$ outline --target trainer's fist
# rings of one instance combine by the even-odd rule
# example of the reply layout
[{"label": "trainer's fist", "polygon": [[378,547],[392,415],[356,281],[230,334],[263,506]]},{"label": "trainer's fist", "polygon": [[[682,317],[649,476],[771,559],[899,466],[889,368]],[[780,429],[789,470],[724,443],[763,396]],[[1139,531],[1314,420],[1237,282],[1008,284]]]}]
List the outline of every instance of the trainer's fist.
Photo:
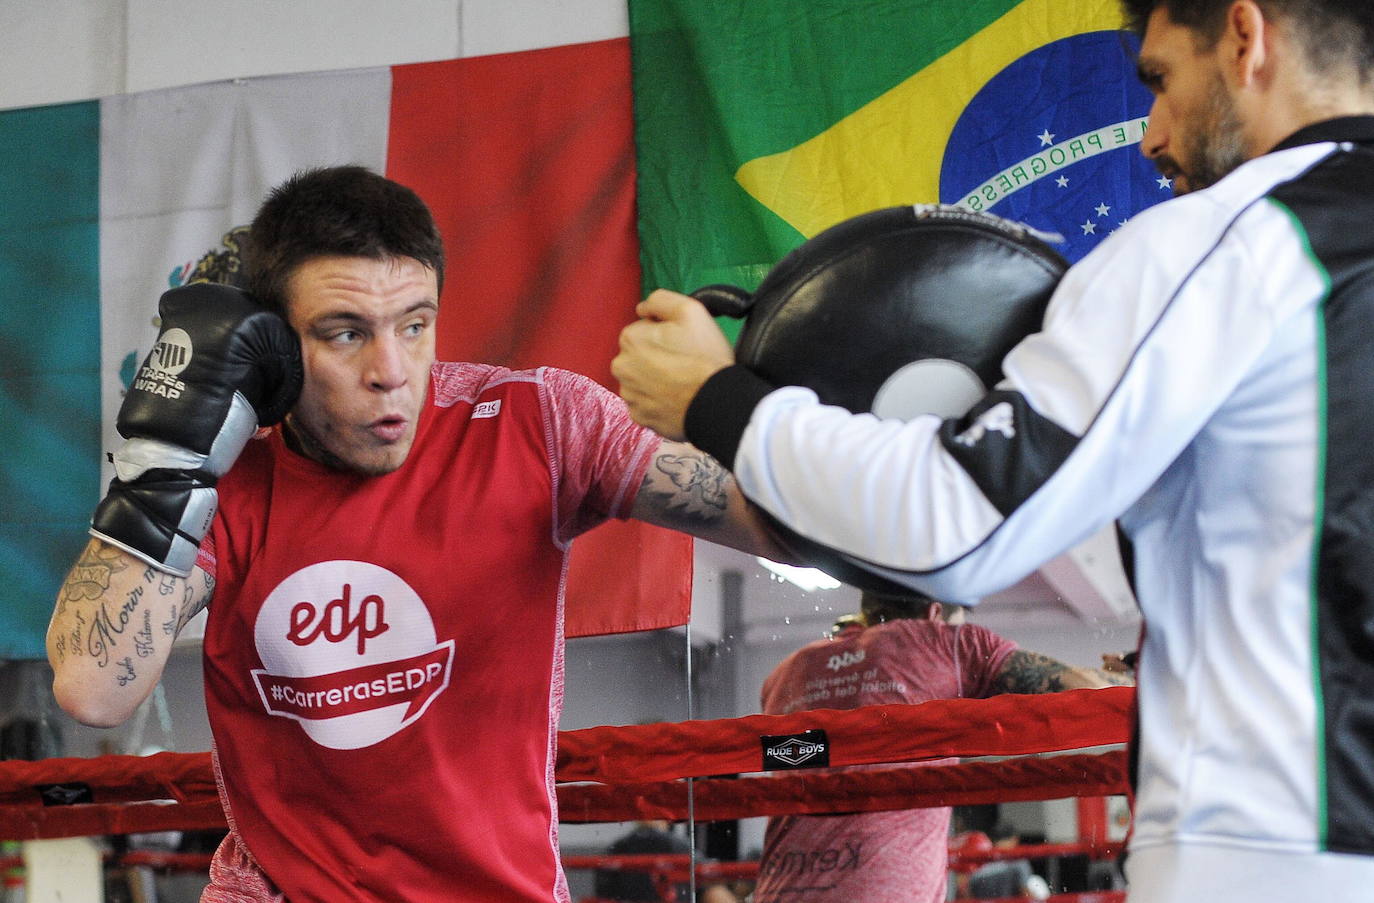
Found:
[{"label": "trainer's fist", "polygon": [[278,422],[295,402],[303,380],[299,341],[285,321],[236,287],[199,282],[166,292],[158,303],[163,332],[131,383],[117,418],[117,429],[126,440],[113,457],[117,476],[93,517],[91,533],[166,571],[183,576],[189,574],[199,545],[218,505],[214,487],[259,426]]}]

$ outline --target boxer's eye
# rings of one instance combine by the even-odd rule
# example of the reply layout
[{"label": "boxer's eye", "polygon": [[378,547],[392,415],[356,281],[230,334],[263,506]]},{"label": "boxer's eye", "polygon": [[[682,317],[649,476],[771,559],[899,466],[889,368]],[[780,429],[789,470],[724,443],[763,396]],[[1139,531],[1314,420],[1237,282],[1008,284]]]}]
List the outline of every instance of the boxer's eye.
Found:
[{"label": "boxer's eye", "polygon": [[346,330],[341,330],[327,335],[326,340],[331,344],[343,346],[355,344],[362,339],[362,335],[359,331],[350,329]]}]

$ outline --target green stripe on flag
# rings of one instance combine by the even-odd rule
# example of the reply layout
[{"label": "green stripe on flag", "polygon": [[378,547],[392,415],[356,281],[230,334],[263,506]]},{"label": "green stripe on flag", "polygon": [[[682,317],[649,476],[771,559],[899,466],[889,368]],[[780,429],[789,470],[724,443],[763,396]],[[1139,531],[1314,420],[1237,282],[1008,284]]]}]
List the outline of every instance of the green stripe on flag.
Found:
[{"label": "green stripe on flag", "polygon": [[0,414],[6,446],[0,484],[0,659],[44,657],[44,633],[58,586],[83,543],[90,512],[99,495],[100,398],[99,213],[99,103],[84,103],[0,112],[0,335],[4,335],[5,353],[0,356]]},{"label": "green stripe on flag", "polygon": [[685,291],[716,281],[753,287],[776,259],[803,239],[799,231],[746,193],[736,180],[736,170],[749,160],[786,151],[817,135],[951,51],[1017,6],[1016,0],[893,0],[861,3],[825,0],[802,4],[772,0],[701,3],[697,0],[632,0],[629,4],[635,101],[641,250],[646,288],[667,287]]},{"label": "green stripe on flag", "polygon": [[1123,32],[1120,0],[820,0],[805,4],[760,0],[704,4],[694,0],[630,0],[630,17],[635,98],[639,231],[645,288],[693,289],[716,281],[752,288],[781,256],[805,239],[849,217],[886,206],[943,202],[985,209],[1062,236],[1061,253],[1075,261],[1131,215],[1165,197],[1137,148],[1151,100],[1135,79],[1132,42]]}]

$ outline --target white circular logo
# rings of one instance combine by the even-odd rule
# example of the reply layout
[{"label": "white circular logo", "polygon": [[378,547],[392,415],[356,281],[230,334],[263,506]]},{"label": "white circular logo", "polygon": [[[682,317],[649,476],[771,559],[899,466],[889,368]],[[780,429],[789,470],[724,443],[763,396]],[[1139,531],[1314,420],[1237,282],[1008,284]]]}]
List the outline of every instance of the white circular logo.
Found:
[{"label": "white circular logo", "polygon": [[175,327],[167,330],[160,335],[149,356],[148,365],[154,370],[173,376],[177,375],[184,370],[191,360],[193,351],[190,335],[183,330]]},{"label": "white circular logo", "polygon": [[438,642],[429,609],[415,591],[395,573],[368,562],[342,560],[317,563],[288,576],[269,594],[259,612],[255,628],[255,645],[264,667],[252,672],[263,703],[270,714],[296,720],[315,742],[334,749],[357,749],[382,741],[418,719],[449,682],[454,641]]},{"label": "white circular logo", "polygon": [[947,359],[929,358],[910,363],[900,368],[886,379],[876,394],[871,407],[874,414],[882,418],[909,420],[923,414],[935,414],[944,419],[962,416],[986,395],[986,389],[976,373],[964,364]]}]

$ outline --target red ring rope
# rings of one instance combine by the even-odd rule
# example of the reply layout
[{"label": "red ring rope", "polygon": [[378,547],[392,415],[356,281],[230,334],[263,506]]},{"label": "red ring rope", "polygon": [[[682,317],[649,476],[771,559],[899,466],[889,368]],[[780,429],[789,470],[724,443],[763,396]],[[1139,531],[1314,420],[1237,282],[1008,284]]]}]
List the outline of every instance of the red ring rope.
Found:
[{"label": "red ring rope", "polygon": [[[880,705],[845,711],[819,710],[784,716],[754,715],[724,720],[594,728],[560,733],[556,778],[562,782],[597,781],[558,786],[561,819],[570,822],[610,822],[649,818],[685,819],[689,777],[763,772],[761,737],[824,730],[829,740],[830,766],[908,762],[956,756],[1017,756],[1122,743],[1128,737],[1132,689],[1111,688],[1029,696],[1008,695],[982,700],[939,700],[918,705]],[[1114,751],[1099,755],[1072,755],[930,766],[787,773],[742,778],[692,781],[694,816],[705,821],[764,815],[849,812],[1124,793],[1124,754]],[[0,839],[29,839],[225,827],[208,753],[159,753],[148,757],[116,756],[0,762]]]}]

